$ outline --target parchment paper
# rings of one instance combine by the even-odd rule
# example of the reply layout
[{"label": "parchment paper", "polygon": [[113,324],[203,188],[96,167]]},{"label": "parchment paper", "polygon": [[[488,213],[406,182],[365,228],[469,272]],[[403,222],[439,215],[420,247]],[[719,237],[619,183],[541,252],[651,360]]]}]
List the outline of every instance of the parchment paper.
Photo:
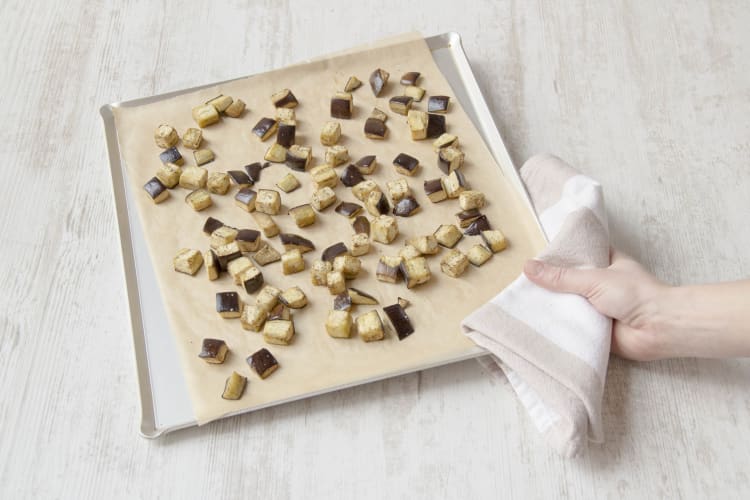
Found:
[{"label": "parchment paper", "polygon": [[[426,110],[428,95],[454,95],[437,66],[425,41],[421,38],[293,66],[145,105],[114,108],[118,137],[129,188],[134,190],[138,214],[141,220],[198,422],[203,423],[232,413],[309,393],[455,359],[474,347],[459,331],[460,319],[495,295],[518,275],[525,259],[537,254],[545,243],[529,210],[502,174],[467,115],[454,98],[446,118],[448,132],[458,135],[467,158],[463,170],[471,187],[485,192],[489,203],[483,211],[494,228],[503,230],[509,241],[509,248],[493,257],[479,269],[470,265],[465,274],[456,280],[440,272],[441,253],[428,259],[433,276],[430,282],[409,291],[404,284],[387,284],[374,279],[379,254],[395,255],[409,237],[431,233],[442,223],[455,223],[455,213],[460,210],[456,199],[434,204],[425,197],[421,182],[442,175],[430,140],[412,142],[404,116],[389,112],[388,99],[403,92],[398,79],[405,71],[421,71],[420,85],[428,91],[416,108]],[[402,151],[418,158],[422,166],[416,176],[406,178],[423,211],[410,218],[398,218],[400,236],[388,246],[373,242],[370,254],[363,257],[363,272],[349,284],[380,299],[379,311],[385,322],[381,307],[394,303],[399,295],[413,302],[407,311],[417,331],[401,342],[391,330],[382,342],[365,343],[355,335],[350,339],[332,339],[323,327],[333,299],[326,288],[310,285],[309,268],[325,247],[341,240],[348,244],[353,231],[348,219],[326,208],[314,225],[299,230],[286,212],[289,207],[309,202],[311,190],[308,174],[293,172],[303,184],[300,189],[282,196],[282,212],[274,218],[282,231],[300,234],[312,240],[318,249],[305,255],[306,272],[284,277],[279,262],[261,268],[267,283],[282,289],[298,285],[308,294],[309,306],[294,312],[295,338],[290,346],[265,345],[261,334],[243,330],[238,319],[223,319],[215,312],[215,292],[238,290],[249,304],[255,300],[234,284],[226,274],[216,281],[208,281],[204,267],[193,277],[173,271],[172,259],[178,248],[208,249],[208,240],[201,228],[209,215],[237,228],[257,228],[252,216],[233,204],[234,187],[226,196],[213,195],[214,207],[195,213],[183,200],[188,191],[177,187],[166,202],[155,206],[141,187],[153,176],[160,163],[152,133],[161,122],[173,125],[181,135],[188,127],[196,127],[190,109],[221,93],[245,100],[249,107],[240,119],[223,117],[220,123],[204,128],[204,146],[213,149],[217,160],[204,166],[210,171],[240,170],[248,163],[261,160],[274,139],[262,143],[250,130],[261,117],[275,117],[270,94],[289,87],[298,98],[296,143],[313,147],[313,165],[323,164],[324,147],[318,139],[323,123],[329,120],[330,96],[342,88],[350,75],[356,75],[365,84],[354,92],[354,117],[343,121],[341,144],[348,148],[353,161],[367,154],[377,154],[378,166],[372,177],[385,192],[387,181],[400,177],[390,163]],[[264,346],[278,358],[281,368],[263,381],[250,369],[244,358]],[[375,104],[388,113],[389,138],[383,142],[364,138],[363,123]],[[223,338],[232,351],[223,365],[209,365],[197,357],[204,337]],[[249,377],[246,392],[239,401],[226,401],[219,396],[232,369]],[[391,73],[390,83],[379,99],[374,97],[367,82],[370,73],[379,66]],[[264,170],[258,188],[270,188],[291,170],[281,163]],[[335,190],[340,200],[359,202],[341,183]],[[457,247],[464,252],[482,239],[478,237],[464,237]],[[193,164],[192,151],[179,145],[187,164]],[[353,317],[368,311],[374,306],[354,306]],[[277,236],[267,241],[277,250],[284,252]]]}]

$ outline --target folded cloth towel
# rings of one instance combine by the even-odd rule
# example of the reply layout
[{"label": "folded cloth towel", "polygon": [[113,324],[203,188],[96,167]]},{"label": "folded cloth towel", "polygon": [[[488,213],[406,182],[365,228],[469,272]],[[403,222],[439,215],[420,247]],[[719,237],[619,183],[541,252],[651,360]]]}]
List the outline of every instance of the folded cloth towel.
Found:
[{"label": "folded cloth towel", "polygon": [[[600,314],[583,298],[576,295],[550,292],[534,284],[522,275],[491,300],[463,320],[462,329],[467,336],[492,354],[479,360],[495,376],[506,376],[538,429],[561,454],[568,457],[578,455],[587,438],[597,442],[603,441],[601,405],[610,347],[611,320]],[[520,172],[544,231],[551,242],[538,259],[557,265],[580,267],[607,267],[610,261],[609,235],[601,188],[597,182],[579,173],[560,159],[550,155],[538,155],[527,161]]]}]

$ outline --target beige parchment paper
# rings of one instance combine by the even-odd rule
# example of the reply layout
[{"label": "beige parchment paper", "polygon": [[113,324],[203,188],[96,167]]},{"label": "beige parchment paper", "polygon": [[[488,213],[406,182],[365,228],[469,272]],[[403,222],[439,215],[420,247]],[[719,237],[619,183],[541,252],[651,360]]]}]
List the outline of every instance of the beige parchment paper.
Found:
[{"label": "beige parchment paper", "polygon": [[[455,223],[455,213],[460,210],[456,199],[434,204],[427,199],[422,188],[423,180],[441,176],[431,140],[412,142],[404,116],[389,112],[388,99],[403,92],[398,79],[406,71],[421,71],[420,84],[428,93],[415,107],[426,111],[428,95],[453,95],[450,85],[437,67],[426,42],[422,38],[387,44],[277,70],[143,105],[114,108],[118,138],[127,179],[126,187],[132,189],[178,351],[197,421],[201,424],[232,413],[334,388],[446,362],[466,354],[475,346],[459,332],[460,320],[496,294],[519,274],[524,260],[539,252],[545,242],[527,206],[507,181],[460,104],[453,98],[446,118],[448,132],[458,135],[467,159],[463,168],[470,187],[486,192],[488,203],[484,211],[493,227],[504,231],[510,248],[494,256],[481,268],[470,267],[458,280],[441,273],[439,262],[444,251],[428,259],[432,273],[431,282],[408,291],[404,284],[387,284],[374,279],[379,254],[395,254],[409,237],[431,233],[442,223]],[[390,330],[382,342],[365,343],[355,335],[349,339],[329,338],[323,325],[334,300],[325,287],[311,286],[308,269],[326,247],[341,240],[348,244],[353,231],[348,220],[328,207],[308,228],[298,229],[286,212],[288,208],[309,202],[311,190],[308,174],[295,172],[303,187],[282,197],[282,212],[274,218],[282,231],[300,234],[315,242],[316,251],[305,254],[306,272],[284,277],[279,261],[262,268],[266,283],[284,289],[298,284],[308,296],[309,306],[294,312],[295,338],[290,346],[266,345],[261,334],[243,330],[238,319],[223,319],[215,312],[215,292],[239,291],[248,304],[255,300],[234,284],[228,275],[209,282],[203,268],[193,277],[173,271],[172,257],[180,247],[207,250],[208,240],[201,228],[210,215],[236,228],[257,228],[251,215],[233,204],[234,187],[226,196],[213,195],[214,206],[196,213],[183,201],[187,191],[176,187],[167,201],[155,206],[141,187],[156,173],[160,152],[153,140],[154,129],[163,122],[173,125],[181,135],[188,127],[196,127],[190,109],[221,93],[243,99],[249,107],[239,119],[226,117],[204,130],[204,146],[213,149],[217,159],[206,166],[210,172],[240,169],[249,162],[260,161],[273,139],[262,143],[250,130],[261,117],[274,117],[270,94],[289,87],[298,98],[296,143],[313,147],[313,166],[324,163],[319,134],[323,124],[330,119],[329,108],[331,95],[343,87],[350,74],[366,83],[354,92],[354,118],[341,121],[343,145],[347,147],[353,160],[375,153],[379,165],[372,177],[385,192],[386,181],[400,177],[391,165],[392,159],[401,152],[417,157],[422,165],[416,176],[406,178],[423,211],[410,218],[398,218],[400,234],[389,246],[373,242],[370,254],[362,257],[363,267],[360,277],[348,283],[377,297],[381,307],[394,303],[399,295],[413,302],[407,311],[417,332],[402,341]],[[263,381],[250,369],[244,358],[264,346],[278,358],[280,369]],[[383,142],[364,138],[363,125],[374,105],[388,113],[389,138]],[[197,358],[204,337],[224,338],[231,351],[223,365],[210,365]],[[220,397],[226,379],[234,369],[249,378],[245,394],[239,401],[227,401]],[[392,76],[384,93],[375,99],[366,80],[377,66],[387,70]],[[277,181],[291,170],[281,163],[264,170],[258,188],[274,188]],[[340,200],[359,202],[341,183],[335,190]],[[478,237],[464,237],[457,247],[464,252],[482,239]],[[194,164],[191,150],[179,145],[187,164]],[[370,310],[375,306],[354,306],[353,317]],[[277,236],[266,241],[283,253]]]}]

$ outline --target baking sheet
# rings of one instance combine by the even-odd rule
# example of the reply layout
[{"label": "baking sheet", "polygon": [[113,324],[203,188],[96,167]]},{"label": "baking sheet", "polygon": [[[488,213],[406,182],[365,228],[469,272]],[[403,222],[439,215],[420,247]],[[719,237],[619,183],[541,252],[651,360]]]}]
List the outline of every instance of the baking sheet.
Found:
[{"label": "baking sheet", "polygon": [[[539,250],[544,242],[527,202],[517,188],[520,184],[478,92],[467,67],[459,69],[453,90],[441,75],[423,39],[373,50],[366,56],[344,56],[231,82],[199,91],[197,95],[185,95],[145,104],[115,106],[119,136],[129,185],[126,189],[144,226],[157,277],[171,321],[180,333],[176,343],[200,422],[220,416],[468,357],[481,353],[458,333],[458,322],[467,313],[496,293],[500,286],[516,276],[524,259]],[[261,157],[267,145],[248,135],[249,129],[262,115],[272,116],[273,110],[267,96],[285,86],[292,88],[302,104],[297,109],[301,142],[312,145],[318,159],[324,149],[316,145],[319,128],[326,119],[329,95],[352,73],[364,80],[374,66],[384,66],[396,80],[404,70],[419,69],[424,75],[422,83],[429,93],[454,95],[467,105],[482,133],[494,149],[507,176],[496,176],[495,163],[461,108],[454,103],[448,118],[449,130],[458,134],[468,158],[465,170],[469,183],[483,189],[492,201],[485,211],[493,223],[505,231],[511,242],[510,250],[496,256],[480,270],[471,269],[458,281],[439,273],[439,257],[432,258],[433,282],[414,291],[372,280],[377,252],[364,260],[370,278],[354,280],[353,285],[371,291],[386,305],[400,295],[414,299],[415,306],[408,310],[419,332],[401,343],[392,335],[380,344],[365,344],[356,338],[344,341],[327,338],[322,325],[331,300],[324,288],[310,287],[307,273],[283,278],[278,270],[263,270],[268,282],[283,288],[297,283],[310,295],[311,305],[294,318],[299,333],[292,347],[272,347],[283,368],[264,382],[250,375],[247,395],[238,402],[225,402],[217,396],[231,368],[248,373],[243,356],[264,345],[259,335],[243,331],[236,320],[221,320],[213,310],[213,292],[235,288],[226,278],[220,283],[208,283],[202,273],[193,278],[172,272],[171,259],[175,249],[185,245],[205,249],[206,239],[199,230],[207,214],[239,227],[254,227],[251,217],[232,205],[231,197],[215,198],[218,206],[196,215],[184,203],[179,189],[168,203],[155,207],[140,191],[143,182],[154,173],[158,152],[151,137],[155,125],[167,120],[181,131],[192,125],[190,107],[221,92],[244,99],[251,111],[238,121],[228,119],[204,131],[218,158],[208,169],[234,169]],[[456,202],[433,205],[421,193],[421,180],[439,175],[429,142],[415,143],[409,140],[404,118],[393,114],[390,119],[391,139],[382,144],[361,138],[362,121],[376,100],[366,86],[353,93],[358,113],[352,121],[341,121],[353,157],[376,153],[381,164],[374,178],[381,184],[397,176],[388,163],[402,150],[423,160],[423,171],[409,182],[426,211],[411,219],[399,221],[402,232],[411,235],[431,231],[441,222],[452,222]],[[351,231],[343,217],[324,213],[314,231],[298,230],[285,216],[276,218],[283,229],[311,236],[320,249],[344,237],[328,239],[335,232],[347,238]],[[219,370],[194,357],[206,329],[226,339],[236,354]],[[270,186],[289,170],[278,165],[264,172],[262,186]],[[286,207],[308,201],[307,188],[285,197]],[[459,50],[457,37],[434,37],[431,43],[444,42],[453,54]],[[406,237],[402,236],[394,243],[377,249],[394,254]],[[357,201],[341,186],[336,191],[344,199]],[[397,83],[392,81],[387,96],[397,95]],[[186,302],[198,313],[181,314]],[[149,355],[149,365],[157,367],[161,361]],[[450,57],[448,62],[465,64],[465,59]],[[387,99],[380,98],[377,105],[387,110]],[[178,231],[164,229],[176,222],[181,225]],[[459,248],[468,249],[469,241],[463,241]],[[446,314],[444,304],[455,306]],[[308,267],[314,257],[307,255]],[[331,89],[323,93],[317,87]]]}]

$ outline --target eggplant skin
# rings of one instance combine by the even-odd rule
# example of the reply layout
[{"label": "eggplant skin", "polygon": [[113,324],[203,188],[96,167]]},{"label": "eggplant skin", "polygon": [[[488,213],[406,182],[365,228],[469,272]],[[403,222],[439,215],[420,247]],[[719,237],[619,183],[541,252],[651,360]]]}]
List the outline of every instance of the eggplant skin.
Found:
[{"label": "eggplant skin", "polygon": [[414,328],[408,316],[400,304],[396,303],[383,308],[383,310],[393,326],[399,339],[402,340],[415,332]]}]

